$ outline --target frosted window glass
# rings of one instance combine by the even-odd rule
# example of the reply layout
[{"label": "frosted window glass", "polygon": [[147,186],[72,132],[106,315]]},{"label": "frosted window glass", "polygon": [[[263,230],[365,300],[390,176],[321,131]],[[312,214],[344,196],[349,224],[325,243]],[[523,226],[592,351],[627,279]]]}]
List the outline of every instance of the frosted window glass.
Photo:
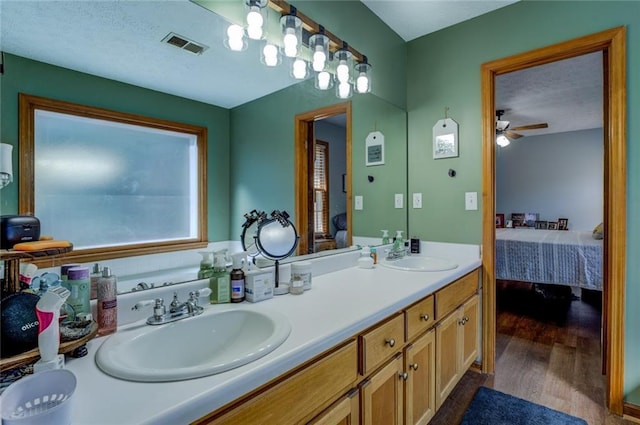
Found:
[{"label": "frosted window glass", "polygon": [[198,168],[197,136],[193,135],[40,110],[35,110],[34,175],[35,216],[41,220],[41,234],[72,241],[75,249],[81,249],[189,239],[198,237]]}]

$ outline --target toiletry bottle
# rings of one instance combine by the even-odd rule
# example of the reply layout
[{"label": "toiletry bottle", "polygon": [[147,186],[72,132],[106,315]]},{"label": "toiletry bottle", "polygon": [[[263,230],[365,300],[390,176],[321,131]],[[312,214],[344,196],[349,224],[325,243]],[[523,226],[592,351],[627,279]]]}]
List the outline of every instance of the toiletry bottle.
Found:
[{"label": "toiletry bottle", "polygon": [[111,274],[109,267],[104,267],[100,279],[98,280],[97,297],[98,335],[101,336],[107,335],[115,332],[117,328],[117,281],[116,276]]},{"label": "toiletry bottle", "polygon": [[377,251],[375,247],[371,247],[370,249],[372,260],[373,258],[374,265],[377,264]]},{"label": "toiletry bottle", "polygon": [[382,244],[385,245],[390,243],[388,232],[388,230],[382,230],[383,235],[382,236]]},{"label": "toiletry bottle", "polygon": [[231,301],[230,296],[230,276],[226,269],[225,250],[221,250],[214,253],[214,261],[213,274],[210,278],[210,287],[212,291],[210,295],[210,300],[211,304],[229,303]]},{"label": "toiletry bottle", "polygon": [[213,263],[214,261],[213,256],[213,252],[208,252],[204,251],[199,253],[202,257],[200,264],[200,268],[198,274],[198,279],[203,279],[212,277],[214,273],[213,268]]},{"label": "toiletry bottle", "polygon": [[96,299],[97,297],[97,285],[98,281],[102,275],[99,264],[95,263],[93,267],[92,271],[90,275],[91,291],[90,290],[91,296],[90,294],[91,299]]},{"label": "toiletry bottle", "polygon": [[59,318],[60,310],[65,301],[70,294],[68,289],[61,287],[57,287],[48,291],[40,298],[35,307],[35,310],[39,325],[38,336],[38,344],[40,359],[34,365],[34,370],[37,374],[38,371],[61,367],[64,363],[64,355],[58,354],[60,341]]},{"label": "toiletry bottle", "polygon": [[237,303],[241,302],[245,300],[244,285],[245,287],[245,275],[243,269],[242,271],[243,260],[246,255],[245,251],[237,253],[231,255],[233,264],[232,270],[230,274],[231,288],[231,303]]},{"label": "toiletry bottle", "polygon": [[366,247],[362,248],[360,259],[359,257],[357,261],[359,269],[360,268],[368,269],[373,268],[374,264],[373,262],[373,258],[371,256],[370,248],[365,246]]},{"label": "toiletry bottle", "polygon": [[67,270],[67,280],[63,285],[71,292],[67,302],[73,308],[76,317],[81,314],[91,314],[90,301],[90,271],[88,267],[75,267]]},{"label": "toiletry bottle", "polygon": [[399,230],[398,230],[394,239],[393,248],[394,251],[399,251],[404,248],[404,244],[403,235],[402,236],[403,231]]}]

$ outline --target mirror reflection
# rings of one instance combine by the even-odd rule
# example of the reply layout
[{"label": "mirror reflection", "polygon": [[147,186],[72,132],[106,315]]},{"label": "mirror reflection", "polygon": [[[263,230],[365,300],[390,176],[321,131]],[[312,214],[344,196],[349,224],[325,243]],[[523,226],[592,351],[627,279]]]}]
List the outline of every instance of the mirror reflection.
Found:
[{"label": "mirror reflection", "polygon": [[[94,22],[89,17],[101,15],[82,2],[72,6],[64,2],[11,2],[3,7],[3,49],[5,53],[3,83],[3,137],[18,150],[18,106],[12,102],[20,92],[162,119],[204,126],[208,129],[206,214],[207,238],[210,244],[240,244],[243,214],[254,209],[266,211],[287,210],[299,230],[300,244],[306,243],[307,251],[295,253],[330,252],[343,246],[380,241],[381,229],[406,229],[406,208],[393,208],[394,193],[406,193],[406,112],[374,94],[354,95],[348,102],[353,117],[350,128],[329,117],[313,119],[315,140],[329,143],[328,180],[314,192],[308,205],[310,236],[300,231],[296,184],[295,129],[296,116],[338,104],[334,92],[323,94],[317,91],[312,80],[297,82],[291,79],[286,88],[274,92],[270,86],[271,74],[258,78],[244,78],[244,83],[233,86],[231,91],[244,92],[250,84],[258,94],[239,103],[220,97],[216,104],[202,96],[228,85],[232,78],[261,66],[260,61],[246,62],[220,60],[224,47],[217,46],[219,34],[207,27],[207,49],[198,57],[158,42],[159,34],[147,34],[150,24],[136,30],[126,17],[138,16],[147,23],[152,18],[143,13],[144,2],[117,2],[138,4],[104,4],[113,16],[123,13],[122,19]],[[176,2],[163,11],[164,18],[154,24],[159,30],[192,29],[200,34],[210,22],[201,8],[188,2]],[[365,143],[368,134],[375,131],[385,133],[386,161],[384,165],[366,166]],[[3,189],[2,214],[19,213],[18,172],[12,184]],[[129,31],[137,32],[137,48],[127,50],[114,44]],[[73,41],[83,32],[91,35],[91,49],[80,53]],[[62,62],[62,56],[51,54],[57,44],[65,45],[76,62]],[[205,70],[206,80],[201,77],[202,61],[222,63],[227,69],[218,69],[214,79],[210,68]],[[364,209],[353,210],[354,195],[364,198]],[[168,90],[155,85],[159,80],[176,81]],[[190,261],[197,267],[200,249],[195,249]],[[57,34],[42,34],[33,28],[49,28]],[[168,276],[155,284],[177,281],[178,277]],[[172,262],[164,262],[155,268],[172,267]],[[63,34],[62,29],[73,30],[74,34]],[[204,86],[196,86],[198,81],[207,81]],[[181,9],[186,5],[192,6],[187,12]],[[117,41],[109,35],[120,34]],[[351,141],[350,153],[345,145]]]}]

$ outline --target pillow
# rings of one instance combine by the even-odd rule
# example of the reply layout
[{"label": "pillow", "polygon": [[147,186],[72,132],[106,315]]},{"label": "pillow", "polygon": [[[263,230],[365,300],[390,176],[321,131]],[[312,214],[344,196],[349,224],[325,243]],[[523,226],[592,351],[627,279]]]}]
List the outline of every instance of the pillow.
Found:
[{"label": "pillow", "polygon": [[595,227],[592,233],[592,237],[595,239],[599,240],[603,239],[604,234],[604,230],[603,223],[601,223]]},{"label": "pillow", "polygon": [[347,226],[347,220],[346,213],[340,213],[333,217],[332,221],[337,230],[346,230]]}]

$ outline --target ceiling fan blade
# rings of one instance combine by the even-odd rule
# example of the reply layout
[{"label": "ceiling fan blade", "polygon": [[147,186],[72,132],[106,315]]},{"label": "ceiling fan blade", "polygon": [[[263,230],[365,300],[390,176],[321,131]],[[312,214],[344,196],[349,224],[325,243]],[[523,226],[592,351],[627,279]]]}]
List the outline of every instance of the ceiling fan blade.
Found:
[{"label": "ceiling fan blade", "polygon": [[538,123],[540,124],[535,124],[520,126],[512,128],[511,130],[520,131],[524,130],[528,130],[539,129],[548,128],[548,124],[546,123]]},{"label": "ceiling fan blade", "polygon": [[516,133],[512,131],[506,131],[505,130],[504,135],[511,139],[518,139],[522,137],[523,137],[523,135]]}]

